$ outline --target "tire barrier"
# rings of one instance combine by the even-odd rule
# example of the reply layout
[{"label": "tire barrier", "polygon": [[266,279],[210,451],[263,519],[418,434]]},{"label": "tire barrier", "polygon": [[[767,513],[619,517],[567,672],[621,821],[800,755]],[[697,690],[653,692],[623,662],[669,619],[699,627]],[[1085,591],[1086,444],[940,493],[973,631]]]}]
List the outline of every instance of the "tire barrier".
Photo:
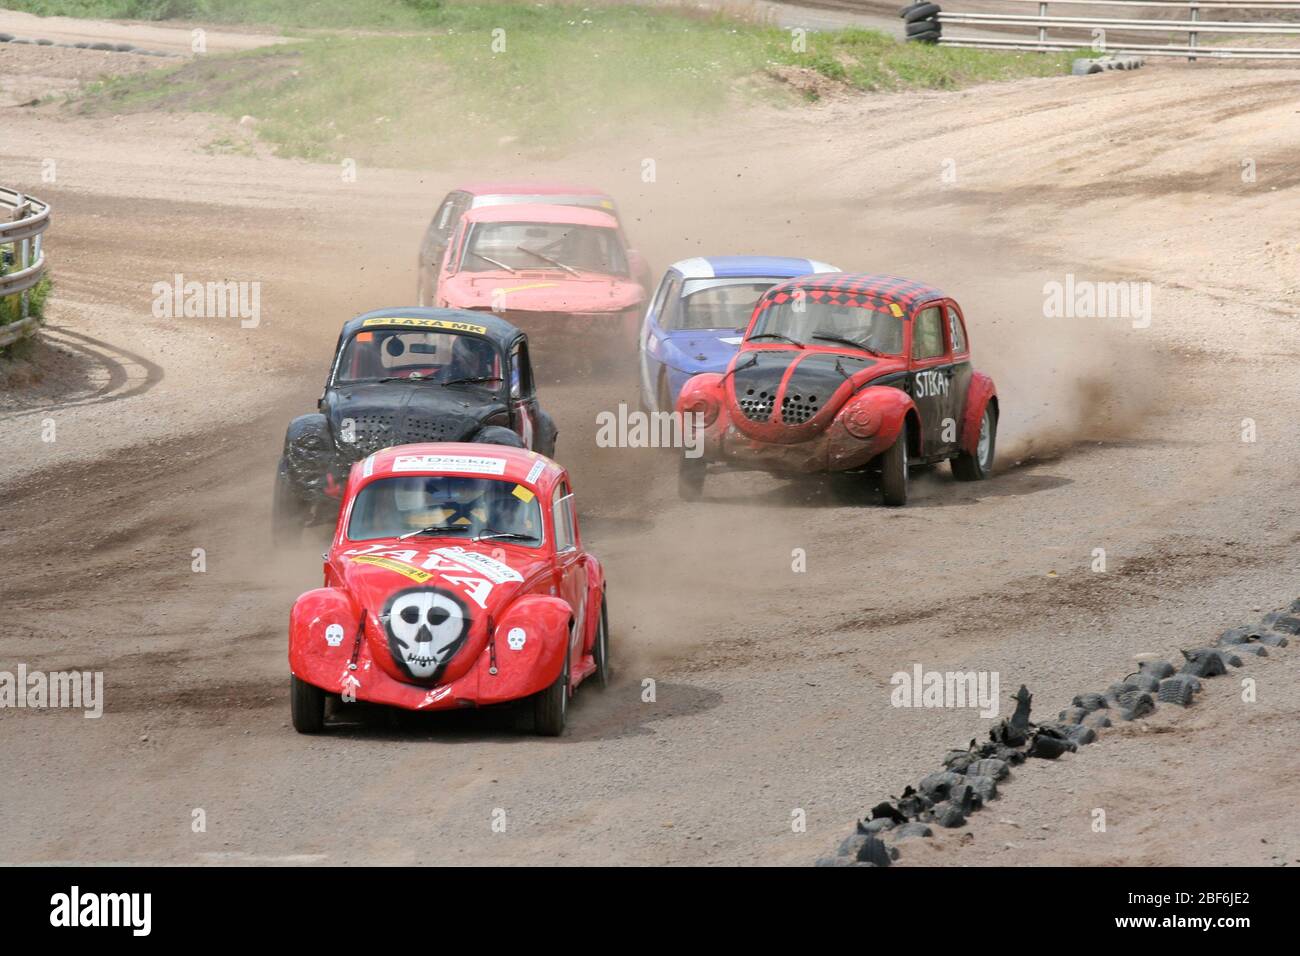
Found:
[{"label": "tire barrier", "polygon": [[937,16],[942,12],[938,4],[918,1],[899,10],[899,15],[905,22],[905,41],[937,44],[942,34],[942,26]]},{"label": "tire barrier", "polygon": [[1088,75],[1117,70],[1133,70],[1144,66],[1144,59],[1139,56],[1080,58],[1073,61],[1071,75],[1079,76]]},{"label": "tire barrier", "polygon": [[1182,667],[1165,660],[1141,661],[1137,671],[1100,692],[1084,692],[1074,696],[1071,706],[1061,711],[1056,721],[1037,723],[1030,720],[1032,695],[1023,684],[1012,698],[1016,705],[1013,714],[990,729],[988,742],[980,744],[973,738],[966,748],[947,751],[942,768],[905,787],[901,796],[876,804],[833,854],[817,859],[816,866],[889,866],[900,857],[897,843],[905,839],[933,837],[933,826],[952,829],[966,825],[969,817],[999,797],[999,786],[1011,779],[1011,768],[1033,759],[1055,760],[1099,740],[1099,732],[1113,725],[1113,718],[1125,721],[1138,720],[1153,714],[1159,703],[1188,708],[1202,688],[1202,680],[1226,674],[1246,661],[1269,657],[1267,648],[1286,648],[1290,637],[1300,635],[1300,602],[1299,598],[1284,609],[1268,613],[1258,626],[1236,628],[1223,632],[1211,646],[1182,651]]},{"label": "tire barrier", "polygon": [[88,42],[58,42],[43,38],[25,38],[6,33],[0,33],[0,43],[8,43],[20,45],[33,45],[74,49],[85,49],[106,52],[129,53],[142,56],[163,57],[182,57],[182,54],[138,48],[128,43]]}]

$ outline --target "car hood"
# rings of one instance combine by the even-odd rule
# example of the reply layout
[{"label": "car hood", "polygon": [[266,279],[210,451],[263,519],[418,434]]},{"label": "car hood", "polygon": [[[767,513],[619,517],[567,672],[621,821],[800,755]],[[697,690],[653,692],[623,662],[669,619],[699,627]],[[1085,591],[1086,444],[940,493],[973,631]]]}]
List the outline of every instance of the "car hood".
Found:
[{"label": "car hood", "polygon": [[743,330],[726,329],[722,330],[684,330],[665,333],[661,341],[659,359],[671,367],[690,374],[723,371],[736,352],[743,337]]},{"label": "car hood", "polygon": [[[498,620],[517,595],[549,567],[544,551],[505,544],[499,540],[477,543],[461,538],[422,538],[369,544],[340,551],[334,564],[347,590],[364,610],[364,636],[374,661],[395,680],[430,686],[454,680],[466,673],[487,644],[490,620]],[[432,656],[437,662],[431,667],[424,661]]]},{"label": "car hood", "polygon": [[645,297],[642,287],[632,278],[592,274],[575,277],[563,272],[532,272],[516,275],[501,271],[487,272],[463,272],[443,279],[438,291],[450,307],[476,309],[496,307],[497,311],[581,312],[613,312],[639,306]]},{"label": "car hood", "polygon": [[401,382],[369,383],[333,387],[328,391],[324,410],[340,450],[350,449],[354,460],[391,445],[435,441],[467,441],[486,419],[496,414],[508,414],[508,408],[498,395],[474,386],[446,387],[425,381],[409,384]]},{"label": "car hood", "polygon": [[727,395],[732,421],[742,433],[759,440],[789,443],[807,440],[824,430],[851,396],[871,382],[905,370],[907,364],[900,358],[872,356],[856,350],[837,350],[809,347],[804,349],[763,347],[738,352],[730,367],[734,370],[727,380]]}]

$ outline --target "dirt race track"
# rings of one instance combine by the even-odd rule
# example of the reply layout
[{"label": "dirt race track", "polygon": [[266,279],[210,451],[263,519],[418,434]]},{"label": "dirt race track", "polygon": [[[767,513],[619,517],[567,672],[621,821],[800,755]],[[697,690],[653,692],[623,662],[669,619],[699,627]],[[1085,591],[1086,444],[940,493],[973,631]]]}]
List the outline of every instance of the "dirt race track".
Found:
[{"label": "dirt race track", "polygon": [[[82,117],[56,106],[0,108],[0,181],[36,192],[56,209],[48,244],[57,280],[48,333],[0,391],[0,602],[5,614],[0,666],[104,671],[106,713],[0,711],[0,862],[611,863],[808,863],[832,848],[855,818],[990,726],[973,711],[891,708],[889,676],[900,669],[998,670],[1004,697],[1024,682],[1047,713],[1126,674],[1139,652],[1173,656],[1300,594],[1299,306],[1300,71],[1198,64],[1088,77],[1022,81],[959,92],[857,97],[799,110],[758,107],[683,130],[660,128],[556,161],[450,156],[436,172],[361,168],[356,183],[342,183],[338,167],[205,150],[230,124],[208,116]],[[840,507],[823,488],[746,475],[712,479],[702,503],[678,501],[671,453],[595,447],[595,414],[635,399],[626,355],[587,380],[554,381],[542,358],[542,398],[561,426],[558,456],[573,472],[587,544],[607,563],[617,680],[605,693],[582,687],[565,737],[545,742],[489,714],[358,725],[308,739],[289,728],[285,627],[293,597],[318,583],[324,531],[293,551],[272,551],[268,527],[272,475],[286,421],[316,401],[340,322],[362,309],[411,302],[415,245],[436,201],[456,180],[489,176],[599,182],[616,195],[652,264],[727,251],[796,254],[934,281],[965,304],[977,364],[995,375],[1003,397],[999,472],[988,484],[955,485],[945,468],[922,477],[906,510]],[[1246,663],[1260,685],[1260,704],[1243,705],[1231,677],[1212,684],[1194,708],[1116,730],[1082,752],[1020,770],[997,805],[899,862],[1271,864],[1300,862],[1300,751],[1289,744],[1300,709],[1300,654]],[[262,322],[154,318],[151,286],[173,277],[261,280]],[[1152,283],[1152,320],[1043,318],[1043,284],[1066,278]],[[92,52],[0,47],[5,89],[57,88]],[[1090,832],[1092,807],[1107,807],[1109,832]],[[656,159],[657,182],[640,181],[642,158]],[[807,573],[791,571],[794,548],[807,551]],[[191,572],[193,548],[205,549],[207,572]],[[807,833],[791,832],[794,810],[807,811]],[[1106,549],[1107,572],[1092,572],[1094,548]],[[194,809],[206,812],[207,832],[191,832]]]}]

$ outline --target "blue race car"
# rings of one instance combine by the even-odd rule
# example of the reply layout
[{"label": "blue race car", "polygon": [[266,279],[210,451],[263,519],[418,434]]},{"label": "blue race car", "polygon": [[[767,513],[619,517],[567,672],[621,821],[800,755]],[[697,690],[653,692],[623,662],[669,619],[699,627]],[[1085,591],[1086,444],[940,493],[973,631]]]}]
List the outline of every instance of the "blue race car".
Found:
[{"label": "blue race car", "polygon": [[724,371],[738,346],[757,299],[773,285],[798,276],[842,271],[827,263],[801,258],[757,256],[721,256],[688,258],[669,266],[651,301],[639,336],[641,404],[649,411],[673,411],[678,393],[686,381],[699,373]]}]

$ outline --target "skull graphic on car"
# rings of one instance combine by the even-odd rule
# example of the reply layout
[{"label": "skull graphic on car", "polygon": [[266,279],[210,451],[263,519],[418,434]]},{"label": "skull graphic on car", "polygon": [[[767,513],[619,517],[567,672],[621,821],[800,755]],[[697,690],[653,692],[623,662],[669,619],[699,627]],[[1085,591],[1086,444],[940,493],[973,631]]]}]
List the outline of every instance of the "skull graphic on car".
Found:
[{"label": "skull graphic on car", "polygon": [[388,634],[390,652],[394,660],[407,675],[416,680],[436,682],[448,662],[466,641],[471,622],[464,606],[457,598],[445,592],[421,588],[399,591],[389,599],[383,618]]}]

